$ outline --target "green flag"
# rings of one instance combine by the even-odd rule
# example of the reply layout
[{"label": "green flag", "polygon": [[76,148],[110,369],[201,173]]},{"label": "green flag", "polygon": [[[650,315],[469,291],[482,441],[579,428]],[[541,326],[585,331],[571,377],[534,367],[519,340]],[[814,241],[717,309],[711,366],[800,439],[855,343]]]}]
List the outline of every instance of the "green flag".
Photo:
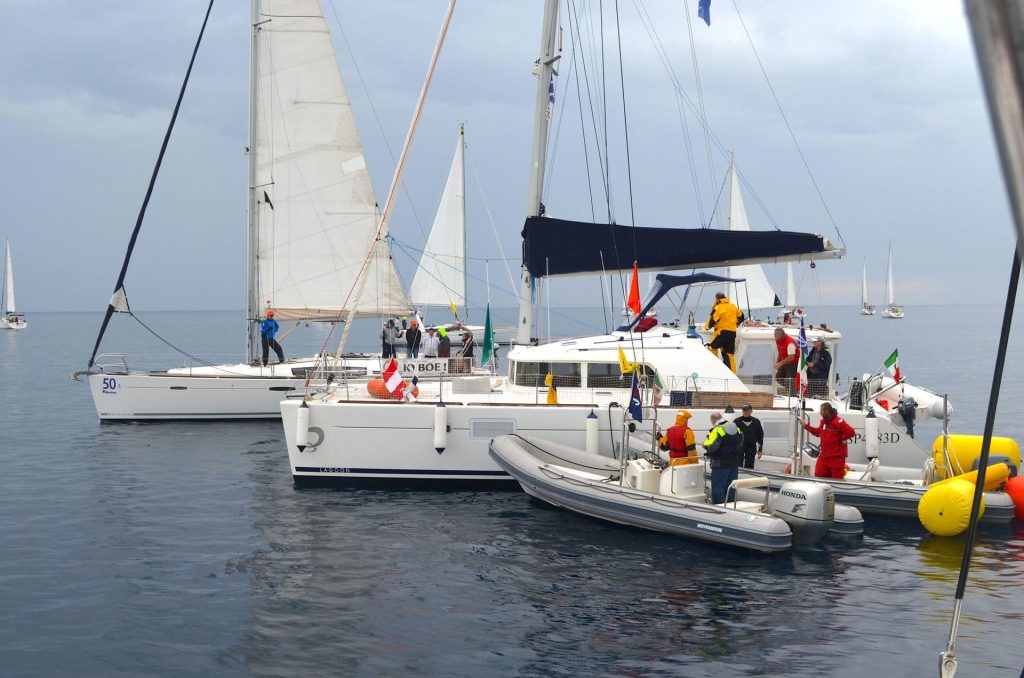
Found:
[{"label": "green flag", "polygon": [[494,341],[489,304],[488,302],[486,309],[483,343],[482,344],[481,364],[486,365],[492,357],[494,353]]}]

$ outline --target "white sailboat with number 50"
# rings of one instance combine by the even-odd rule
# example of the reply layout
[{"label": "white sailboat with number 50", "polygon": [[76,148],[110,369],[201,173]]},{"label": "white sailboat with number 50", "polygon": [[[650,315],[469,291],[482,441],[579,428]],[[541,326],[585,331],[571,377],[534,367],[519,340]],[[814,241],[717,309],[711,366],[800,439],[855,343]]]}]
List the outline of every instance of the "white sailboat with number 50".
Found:
[{"label": "white sailboat with number 50", "polygon": [[[223,365],[199,364],[157,371],[135,370],[125,354],[94,354],[86,374],[100,420],[279,418],[278,402],[301,385],[317,357],[291,358],[279,364],[262,365],[258,325],[270,308],[279,322],[339,322],[362,316],[386,316],[407,314],[412,307],[391,260],[386,227],[379,233],[380,216],[352,110],[320,3],[316,0],[258,0],[253,3],[249,138],[247,359],[245,363]],[[363,376],[381,372],[381,358],[363,355],[345,357],[345,369]],[[123,284],[118,285],[107,311],[131,314]],[[356,300],[352,290],[362,286]]]}]

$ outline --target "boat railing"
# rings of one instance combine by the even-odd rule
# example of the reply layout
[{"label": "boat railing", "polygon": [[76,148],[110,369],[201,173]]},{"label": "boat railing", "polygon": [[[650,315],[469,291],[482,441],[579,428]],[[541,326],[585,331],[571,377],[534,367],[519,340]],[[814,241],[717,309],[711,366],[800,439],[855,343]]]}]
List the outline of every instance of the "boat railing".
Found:
[{"label": "boat railing", "polygon": [[95,360],[93,366],[100,372],[125,374],[129,372],[126,353],[104,353],[98,355]]}]

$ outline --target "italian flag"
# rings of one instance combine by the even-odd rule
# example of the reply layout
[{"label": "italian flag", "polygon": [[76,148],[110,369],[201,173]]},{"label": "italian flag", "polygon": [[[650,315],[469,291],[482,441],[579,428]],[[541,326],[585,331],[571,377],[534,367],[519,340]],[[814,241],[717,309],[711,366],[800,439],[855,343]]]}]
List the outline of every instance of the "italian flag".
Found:
[{"label": "italian flag", "polygon": [[807,361],[807,353],[801,349],[799,353],[798,371],[795,386],[796,392],[805,395],[808,389],[808,381],[806,365]]},{"label": "italian flag", "polygon": [[889,371],[897,383],[901,382],[901,377],[899,363],[898,348],[892,352],[892,354],[885,360],[884,365]]}]

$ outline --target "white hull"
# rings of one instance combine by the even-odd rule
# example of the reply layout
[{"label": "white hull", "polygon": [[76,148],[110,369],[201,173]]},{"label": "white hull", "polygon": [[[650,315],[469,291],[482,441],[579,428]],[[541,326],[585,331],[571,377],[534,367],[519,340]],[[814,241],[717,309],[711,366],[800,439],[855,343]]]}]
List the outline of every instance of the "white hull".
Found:
[{"label": "white hull", "polygon": [[[305,385],[305,371],[315,365],[313,357],[264,366],[243,364],[181,368],[156,372],[143,372],[107,369],[86,375],[99,419],[105,421],[259,419],[276,419],[280,417],[279,402],[292,393],[302,393]],[[346,366],[370,375],[379,374],[381,359],[377,357],[346,359]]]},{"label": "white hull", "polygon": [[898,319],[903,318],[904,312],[903,307],[899,306],[889,306],[883,310],[881,315],[885,318]]},{"label": "white hull", "polygon": [[875,306],[871,305],[864,305],[860,310],[860,315],[876,315],[876,310]]},{"label": "white hull", "polygon": [[22,330],[27,328],[27,321],[20,317],[18,318],[0,318],[0,329],[17,330]]},{"label": "white hull", "polygon": [[[559,444],[583,448],[586,443],[585,422],[592,409],[598,417],[598,453],[611,457],[618,452],[623,410],[613,407],[610,422],[608,400],[627,401],[620,396],[589,404],[551,406],[494,402],[445,403],[446,431],[443,436],[445,445],[440,453],[435,448],[435,404],[429,403],[307,401],[309,413],[307,437],[302,452],[298,448],[297,423],[300,401],[282,401],[281,410],[292,475],[298,484],[311,481],[356,484],[377,480],[407,482],[440,481],[448,483],[461,480],[510,482],[511,478],[488,456],[489,440],[499,435],[516,434],[534,436]],[[887,419],[878,418],[880,456],[888,466],[922,468],[928,454],[905,433]],[[765,450],[770,453],[785,457],[792,446],[793,423],[789,410],[781,407],[756,411],[766,431]],[[855,443],[850,446],[850,461],[867,463],[863,412],[853,411],[841,413],[859,434]],[[722,410],[689,407],[698,443],[707,434],[710,414]],[[676,408],[666,407],[659,412],[659,423],[664,430],[672,424]]]}]

